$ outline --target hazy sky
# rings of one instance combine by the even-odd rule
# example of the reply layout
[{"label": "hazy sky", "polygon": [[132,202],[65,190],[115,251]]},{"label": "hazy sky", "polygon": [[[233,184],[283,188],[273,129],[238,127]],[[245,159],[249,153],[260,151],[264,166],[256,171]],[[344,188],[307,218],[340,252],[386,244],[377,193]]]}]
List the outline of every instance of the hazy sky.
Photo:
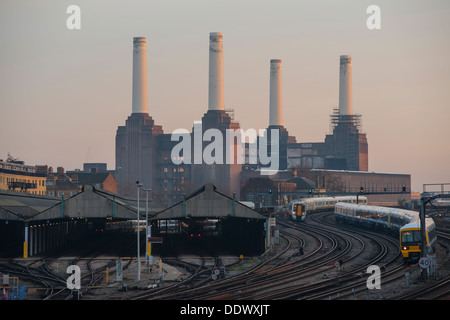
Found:
[{"label": "hazy sky", "polygon": [[[338,102],[339,55],[346,54],[352,55],[353,77],[353,111],[362,115],[363,131],[367,133],[369,148],[369,171],[411,174],[413,190],[421,191],[423,183],[450,182],[450,1],[377,0],[365,1],[321,0],[317,1],[229,0],[92,1],[70,0],[41,1],[1,0],[0,8],[0,159],[6,159],[8,152],[31,165],[45,164],[70,170],[82,167],[84,162],[107,162],[109,170],[115,168],[115,136],[117,127],[124,124],[131,111],[132,43],[134,35],[147,37],[148,91],[149,113],[167,134],[178,128],[191,129],[194,121],[199,120],[207,110],[208,92],[208,53],[210,32],[222,32],[224,37],[225,107],[235,109],[235,117],[243,129],[267,127],[269,114],[269,59],[282,59],[284,123],[290,134],[296,136],[298,142],[322,142],[329,131],[329,117]],[[81,30],[70,30],[66,27],[67,7],[76,3],[81,9]],[[381,9],[381,30],[370,30],[366,27],[367,7],[376,3]]]}]

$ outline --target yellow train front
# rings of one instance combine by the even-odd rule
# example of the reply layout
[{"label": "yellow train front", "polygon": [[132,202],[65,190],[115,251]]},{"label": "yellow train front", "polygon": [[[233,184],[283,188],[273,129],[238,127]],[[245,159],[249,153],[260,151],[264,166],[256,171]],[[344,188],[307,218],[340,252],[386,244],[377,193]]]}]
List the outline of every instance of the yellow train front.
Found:
[{"label": "yellow train front", "polygon": [[305,219],[306,211],[305,204],[302,202],[297,202],[293,204],[292,217],[295,220],[301,221]]},{"label": "yellow train front", "polygon": [[[416,261],[420,258],[421,250],[421,232],[419,220],[415,222],[407,224],[403,226],[400,230],[400,247],[404,260],[412,262]],[[431,218],[426,218],[425,224],[426,230],[425,234],[426,246],[428,248],[433,248],[436,241],[436,231],[434,222]]]}]

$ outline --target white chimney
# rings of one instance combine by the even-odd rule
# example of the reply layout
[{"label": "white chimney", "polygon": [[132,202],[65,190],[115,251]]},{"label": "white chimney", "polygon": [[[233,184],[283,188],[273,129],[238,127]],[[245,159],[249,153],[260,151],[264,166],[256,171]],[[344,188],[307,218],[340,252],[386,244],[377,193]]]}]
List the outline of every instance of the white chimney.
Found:
[{"label": "white chimney", "polygon": [[339,90],[339,115],[352,115],[352,74],[351,55],[340,55],[340,67]]},{"label": "white chimney", "polygon": [[210,110],[224,110],[224,89],[223,66],[223,36],[221,32],[211,32],[210,35],[209,60],[209,85],[208,108]]},{"label": "white chimney", "polygon": [[270,60],[270,106],[269,125],[283,126],[282,103],[282,79],[281,64],[281,60],[275,59]]},{"label": "white chimney", "polygon": [[148,113],[147,102],[147,72],[146,49],[146,37],[133,37],[133,72],[132,95],[132,113]]}]

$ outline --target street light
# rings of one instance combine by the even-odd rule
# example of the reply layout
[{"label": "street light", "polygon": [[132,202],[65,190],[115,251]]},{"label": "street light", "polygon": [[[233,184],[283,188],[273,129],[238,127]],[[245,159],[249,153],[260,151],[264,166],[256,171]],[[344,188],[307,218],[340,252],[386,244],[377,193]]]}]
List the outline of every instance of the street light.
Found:
[{"label": "street light", "polygon": [[148,269],[149,265],[149,238],[151,235],[151,230],[149,230],[148,225],[148,195],[150,190],[151,192],[151,188],[149,189],[143,188],[144,191],[146,191],[146,266]]},{"label": "street light", "polygon": [[139,218],[139,210],[140,212],[139,205],[139,188],[143,186],[143,184],[138,181],[136,181],[137,189],[137,281],[141,280],[140,279],[140,240],[139,227],[140,223]]}]

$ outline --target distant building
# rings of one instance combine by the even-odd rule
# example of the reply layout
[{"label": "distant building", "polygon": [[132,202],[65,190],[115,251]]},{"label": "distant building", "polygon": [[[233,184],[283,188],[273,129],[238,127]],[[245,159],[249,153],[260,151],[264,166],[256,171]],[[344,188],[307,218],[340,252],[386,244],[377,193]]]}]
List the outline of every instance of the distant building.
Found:
[{"label": "distant building", "polygon": [[90,173],[96,173],[107,172],[107,163],[84,163],[83,166],[83,172]]},{"label": "distant building", "polygon": [[265,177],[256,177],[254,178],[248,178],[243,185],[241,191],[241,199],[244,201],[254,202],[256,208],[271,207],[282,207],[294,198],[296,196],[283,194],[296,192],[296,184],[293,182],[286,181],[282,179],[276,179]]},{"label": "distant building", "polygon": [[44,195],[46,194],[46,175],[37,171],[35,166],[25,165],[24,161],[20,161],[9,156],[6,161],[0,160],[0,190],[6,190],[22,192],[33,194]]},{"label": "distant building", "polygon": [[[75,195],[81,191],[81,186],[72,182],[72,179],[68,175],[67,176],[63,167],[58,167],[55,174],[52,167],[48,167],[47,172],[47,184],[46,182],[47,190],[47,195],[57,197],[63,197],[66,199],[71,197]],[[46,166],[41,166],[41,170],[45,170]]]},{"label": "distant building", "polygon": [[72,183],[79,186],[83,187],[87,185],[91,185],[98,189],[102,189],[113,193],[117,193],[117,187],[118,185],[116,180],[112,174],[108,172],[92,173],[80,172],[76,172],[71,171],[68,175],[70,175]]},{"label": "distant building", "polygon": [[352,93],[352,58],[348,55],[340,55],[340,62],[339,91],[339,107],[335,109],[331,117],[331,134],[327,135],[323,143],[310,143],[292,144],[288,146],[288,158],[289,168],[301,167],[299,168],[322,169],[344,170],[359,171],[368,171],[368,144],[366,134],[361,132],[361,115],[353,114]]},{"label": "distant building", "polygon": [[368,146],[366,134],[361,132],[360,115],[339,115],[336,110],[331,117],[331,127],[332,133],[327,135],[324,142],[306,143],[290,143],[287,147],[287,168],[294,168],[324,169],[339,170],[362,171],[368,171]]},{"label": "distant building", "polygon": [[[133,38],[133,78],[132,111],[125,124],[116,128],[115,153],[116,165],[115,176],[118,182],[118,193],[129,196],[136,196],[136,182],[142,183],[145,188],[151,188],[153,201],[166,205],[182,200],[183,195],[189,194],[205,184],[212,183],[223,193],[230,197],[234,195],[244,201],[252,201],[263,206],[282,206],[295,197],[295,193],[304,193],[313,189],[317,192],[327,192],[334,188],[329,180],[323,183],[323,175],[330,176],[330,172],[313,172],[312,169],[335,170],[347,170],[347,172],[361,172],[368,171],[368,144],[366,135],[361,128],[361,116],[353,113],[352,100],[352,77],[351,56],[340,56],[339,101],[339,108],[335,109],[330,119],[330,133],[326,135],[323,142],[297,142],[298,138],[289,135],[288,129],[284,127],[283,116],[281,59],[270,59],[270,89],[269,122],[264,135],[246,143],[242,146],[238,143],[229,145],[236,156],[242,147],[246,162],[242,164],[222,158],[223,163],[214,162],[206,164],[203,159],[197,164],[194,158],[194,147],[191,148],[191,161],[175,164],[176,161],[185,160],[186,154],[172,154],[173,149],[182,140],[172,140],[173,136],[163,132],[163,128],[149,115],[147,103],[146,44],[145,38]],[[209,129],[221,133],[224,138],[227,130],[232,131],[241,128],[230,110],[225,108],[223,74],[223,38],[221,32],[210,33],[208,107],[201,120],[193,124],[192,131],[182,133],[190,140],[190,145],[200,149],[201,154],[211,149],[212,142],[216,142],[216,138],[204,139],[204,133]],[[335,178],[351,185],[347,190],[360,188],[359,184],[368,184],[376,183],[386,189],[393,184],[410,185],[410,178],[391,175],[380,178],[375,174],[357,176],[349,173]],[[279,162],[277,175],[261,175],[261,169],[267,169],[268,165],[264,165],[258,147],[267,147],[266,156],[277,155]],[[223,150],[214,149],[215,156],[222,151],[224,156],[227,146],[222,142]],[[309,120],[300,115],[298,123],[304,125]],[[386,200],[396,202],[399,197],[393,196]],[[250,158],[255,159],[253,152],[257,153],[257,160],[250,163]],[[272,196],[263,196],[268,190],[272,191]],[[279,150],[272,149],[272,140]],[[289,197],[283,194],[290,193]],[[306,175],[299,173],[304,171]]]},{"label": "distant building", "polygon": [[[146,39],[138,37],[133,39],[133,83],[132,112],[126,121],[125,126],[119,126],[116,133],[116,163],[117,179],[119,183],[119,192],[128,196],[136,194],[136,182],[142,183],[144,187],[152,189],[152,197],[160,203],[168,205],[175,201],[181,200],[183,194],[187,194],[208,183],[214,183],[220,191],[229,196],[235,192],[239,197],[241,164],[229,164],[222,158],[224,164],[206,165],[202,160],[202,164],[185,163],[175,165],[171,151],[178,141],[171,141],[171,134],[164,134],[161,126],[155,124],[147,109],[146,46]],[[227,129],[239,128],[238,124],[234,122],[224,108],[223,95],[222,33],[211,33],[210,38],[210,92],[208,109],[202,119],[202,127],[199,131],[201,135],[208,129],[218,129],[224,137]],[[196,143],[194,133],[188,133],[189,137],[192,142],[191,147]],[[206,143],[200,140],[202,153]],[[227,147],[223,145],[223,151]]]},{"label": "distant building", "polygon": [[[363,195],[367,196],[369,204],[388,205],[396,206],[399,205],[403,206],[405,202],[411,202],[411,178],[410,174],[383,173],[373,172],[335,170],[313,169],[310,176],[311,180],[316,182],[316,187],[326,189],[330,192],[340,192],[357,193],[363,190]],[[383,194],[375,194],[377,193],[385,193]]]}]

